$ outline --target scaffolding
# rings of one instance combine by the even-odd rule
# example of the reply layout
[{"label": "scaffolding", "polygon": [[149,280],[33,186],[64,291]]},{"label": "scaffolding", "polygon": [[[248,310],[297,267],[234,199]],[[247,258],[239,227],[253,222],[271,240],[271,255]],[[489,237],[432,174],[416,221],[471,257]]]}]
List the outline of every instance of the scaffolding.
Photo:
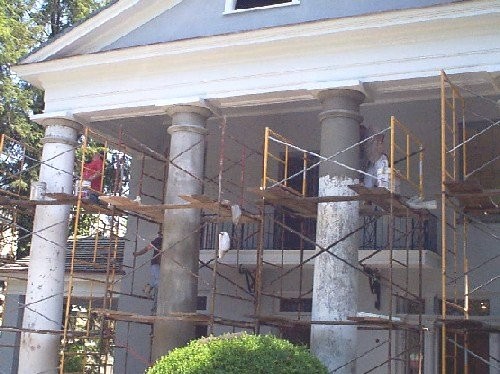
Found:
[{"label": "scaffolding", "polygon": [[[391,140],[389,169],[391,177],[388,188],[368,188],[361,185],[352,185],[352,189],[358,193],[354,196],[324,196],[320,197],[308,196],[308,183],[322,162],[335,162],[334,157],[326,157],[299,147],[290,140],[268,128],[265,131],[262,187],[252,190],[268,204],[281,207],[302,218],[301,222],[295,228],[281,224],[284,229],[297,235],[299,239],[300,247],[299,263],[288,270],[282,272],[274,281],[281,279],[295,270],[299,270],[298,316],[294,319],[284,320],[269,315],[260,318],[267,323],[288,323],[300,326],[315,324],[353,324],[362,329],[380,329],[388,331],[387,343],[388,351],[387,360],[380,364],[388,366],[388,372],[394,372],[391,368],[393,361],[404,359],[407,364],[406,371],[410,364],[409,351],[416,351],[417,369],[422,370],[423,346],[422,314],[423,310],[422,285],[422,252],[424,248],[423,231],[423,222],[429,218],[429,212],[423,209],[410,208],[400,190],[406,187],[405,193],[423,198],[423,145],[402,122],[393,117],[388,128],[353,146],[362,145],[381,133],[389,131]],[[301,301],[304,296],[310,294],[312,290],[302,293],[302,274],[304,265],[323,253],[333,254],[328,250],[337,244],[333,243],[327,248],[322,248],[304,233],[304,222],[316,217],[318,203],[336,203],[348,200],[356,200],[366,202],[371,209],[364,209],[364,223],[357,231],[364,229],[381,217],[386,219],[383,223],[387,228],[388,240],[385,247],[374,251],[364,258],[360,259],[359,264],[348,264],[366,276],[373,290],[380,292],[380,283],[387,287],[387,296],[389,301],[388,314],[369,316],[351,316],[345,321],[314,321],[301,319]],[[393,315],[393,300],[395,296],[417,306],[418,316],[417,321],[404,322]],[[383,276],[365,264],[370,258],[379,254],[380,249],[387,250],[389,268],[387,276]],[[404,331],[406,340],[412,331],[417,333],[417,345],[396,352],[392,330]],[[418,273],[416,277],[410,277],[410,236],[418,252]],[[394,266],[406,269],[402,285],[393,279]],[[405,254],[403,259],[396,258],[394,249],[396,242],[402,242]],[[305,257],[304,244],[310,242],[319,250],[311,256]],[[298,165],[289,166],[292,152],[297,152]],[[417,292],[409,291],[410,279],[418,284]],[[406,223],[396,231],[394,223],[395,218]],[[276,169],[280,169],[281,180],[275,179]],[[366,176],[377,178],[361,170],[357,170]],[[408,225],[410,217],[415,220],[413,225]],[[341,149],[334,156],[347,151]],[[340,365],[337,370],[348,364]]]},{"label": "scaffolding", "polygon": [[[73,207],[70,217],[72,233],[67,245],[65,297],[63,327],[60,331],[45,332],[61,336],[61,363],[58,371],[72,370],[84,372],[109,372],[112,365],[109,361],[114,339],[113,321],[102,317],[95,312],[100,309],[106,310],[117,309],[116,296],[120,294],[115,288],[123,274],[123,261],[126,226],[126,217],[137,216],[149,221],[156,219],[154,214],[116,209],[99,198],[105,197],[120,199],[123,193],[128,193],[128,179],[127,170],[130,166],[130,154],[135,152],[142,159],[154,159],[164,167],[165,158],[121,132],[116,137],[112,138],[86,127],[76,150],[78,160],[75,164],[74,193],[47,193],[39,183],[32,181],[31,190],[26,186],[27,175],[33,180],[40,165],[40,152],[3,134],[0,139],[2,163],[2,181],[5,185],[1,192],[2,221],[8,221],[8,225],[2,225],[2,245],[8,240],[17,243],[24,237],[29,239],[33,233],[26,227],[16,221],[20,214],[29,214],[32,218],[36,205],[69,205]],[[105,186],[104,191],[85,184],[85,175],[89,157],[99,152],[104,155],[98,185]],[[12,254],[1,261],[8,266],[12,264],[14,271],[25,269],[25,261],[15,261]],[[142,173],[139,190],[142,195],[142,184],[159,177]],[[2,326],[5,331],[29,331],[25,329]],[[85,296],[79,296],[81,289],[83,283]],[[82,220],[86,229],[82,231]],[[25,234],[18,236],[17,231]],[[139,294],[139,298],[148,299]]]},{"label": "scaffolding", "polygon": [[[175,205],[155,204],[142,204],[144,179],[151,176],[141,170],[137,199],[130,199],[113,190],[102,196],[100,191],[85,191],[82,178],[90,143],[97,144],[107,153],[119,152],[120,156],[129,154],[128,147],[121,141],[114,141],[90,129],[86,129],[81,146],[80,172],[75,185],[76,195],[62,194],[47,194],[53,204],[74,204],[74,230],[71,245],[68,282],[65,309],[64,327],[61,332],[62,344],[60,373],[73,357],[84,357],[84,370],[105,370],[112,365],[110,353],[114,346],[114,322],[119,321],[152,325],[156,320],[187,320],[208,327],[207,332],[213,334],[215,325],[229,326],[232,330],[249,329],[257,333],[266,325],[288,334],[292,328],[308,327],[316,322],[307,317],[310,306],[311,285],[305,285],[304,270],[318,254],[307,254],[307,250],[316,247],[313,228],[318,203],[344,201],[346,197],[334,196],[322,198],[314,197],[314,191],[308,191],[308,180],[317,170],[321,156],[302,149],[300,167],[290,176],[289,151],[301,149],[287,139],[267,128],[265,136],[263,186],[249,191],[262,197],[257,203],[248,198],[245,183],[245,161],[250,157],[263,157],[261,152],[249,148],[236,138],[226,133],[226,119],[221,117],[220,138],[219,171],[217,176],[207,177],[203,182],[208,190],[217,191],[217,199],[205,195],[183,196],[186,204]],[[161,224],[165,209],[200,209],[205,218],[200,229],[207,235],[207,226],[215,226],[215,233],[231,228],[235,261],[224,261],[215,244],[212,259],[205,262],[200,260],[200,269],[207,268],[212,272],[210,311],[193,315],[147,316],[117,311],[113,296],[124,294],[114,288],[124,274],[120,264],[124,243],[119,234],[123,223],[119,218],[124,215],[144,221]],[[331,321],[332,325],[346,323],[373,329],[389,329],[389,343],[392,329],[410,329],[419,331],[419,327],[394,319],[391,312],[388,318],[352,316],[349,321]],[[400,214],[408,215],[410,211],[394,193],[383,188],[372,191],[363,191],[353,199],[370,201],[385,208],[384,214],[391,213],[396,205]],[[231,298],[253,304],[254,315],[251,319],[235,320],[215,315],[218,298]],[[92,249],[91,260],[80,254],[82,240],[78,234],[79,220],[88,213],[94,220],[93,240],[86,245]],[[262,312],[263,298],[277,299],[280,304],[291,305],[297,317],[279,318]],[[282,239],[278,259],[271,260],[264,248],[275,244],[265,243],[265,225],[279,230]],[[292,235],[299,248],[298,263],[291,267],[285,263],[287,248],[283,239],[284,235]],[[82,279],[89,282],[90,294],[84,305],[73,295],[75,282]],[[285,278],[296,271],[299,275],[298,289],[294,295],[284,292],[283,286]],[[254,242],[256,251],[253,270],[243,259],[241,251],[250,241]],[[241,147],[241,159],[236,161],[225,159],[224,148],[230,141]],[[222,188],[223,174],[239,167],[239,183],[231,182],[227,190]],[[271,180],[267,169],[271,159],[280,164],[283,180]],[[224,274],[227,269],[245,274],[246,284],[239,284]],[[264,264],[272,265],[278,275],[268,282],[263,281]],[[234,290],[233,294],[218,292],[217,285],[220,281],[229,282]],[[101,272],[101,276],[87,273],[82,277],[78,270],[86,266]],[[390,277],[384,278],[379,275],[381,281],[390,285],[391,295],[393,286],[403,291],[403,286],[394,283]],[[350,264],[373,281],[374,274],[358,264]],[[284,152],[271,153],[270,143],[277,139]],[[99,193],[99,203],[89,201],[87,193]],[[287,208],[271,214],[265,212],[268,206]],[[299,180],[300,190],[296,192],[289,182]],[[235,221],[233,208],[238,205],[242,212]],[[419,299],[419,296],[405,290],[404,297]],[[166,158],[156,157],[157,161],[166,168]],[[143,265],[134,263],[131,275]],[[25,200],[33,204],[48,203],[44,201]],[[105,218],[109,224],[100,227],[99,222]],[[226,199],[228,195],[232,196],[236,204]],[[399,122],[393,121],[393,131]],[[218,243],[213,236],[208,241]],[[143,295],[128,295],[142,299]],[[286,156],[280,160],[280,153]],[[112,184],[121,188],[120,183]],[[393,170],[398,170],[392,162]],[[325,247],[320,253],[329,250]]]},{"label": "scaffolding", "polygon": [[[474,178],[477,173],[493,165],[499,158],[498,154],[478,165],[471,167],[471,162],[468,152],[469,148],[482,137],[490,135],[494,137],[493,131],[498,130],[499,122],[489,120],[487,126],[476,134],[470,134],[467,119],[468,113],[465,94],[476,96],[471,92],[454,84],[444,71],[441,71],[441,240],[442,253],[441,274],[441,373],[457,372],[462,365],[464,374],[469,373],[470,367],[469,360],[478,359],[487,364],[489,363],[469,349],[469,333],[487,328],[480,322],[471,320],[470,311],[470,275],[468,245],[469,224],[477,224],[481,222],[481,218],[495,216],[500,210],[497,199],[500,193],[497,185],[485,190],[479,180]],[[463,356],[463,362],[459,362],[459,356]],[[496,174],[494,168],[491,173]]]},{"label": "scaffolding", "polygon": [[[325,162],[336,162],[335,158],[348,149],[327,156],[309,151],[290,139],[269,128],[265,129],[263,151],[248,146],[239,137],[230,133],[225,116],[218,114],[218,127],[209,135],[220,152],[210,161],[218,166],[216,173],[200,180],[204,188],[203,195],[182,196],[183,204],[164,204],[167,169],[176,166],[176,155],[170,159],[136,140],[123,131],[111,137],[86,127],[81,143],[74,195],[49,194],[50,200],[30,200],[27,195],[1,195],[3,209],[8,209],[14,218],[20,208],[31,209],[38,204],[73,204],[73,234],[69,244],[68,278],[63,330],[55,332],[62,338],[60,373],[74,357],[83,358],[84,365],[80,372],[110,372],[113,364],[113,350],[124,349],[138,357],[131,344],[116,341],[116,324],[122,323],[129,329],[134,325],[147,325],[154,336],[154,323],[161,320],[190,322],[200,327],[203,334],[216,333],[216,326],[224,331],[248,330],[258,333],[272,331],[299,343],[314,324],[353,325],[361,331],[379,330],[387,334],[387,338],[357,357],[361,359],[376,349],[387,347],[387,360],[373,364],[371,371],[384,366],[392,374],[402,367],[409,373],[420,373],[423,369],[424,302],[422,284],[424,253],[427,249],[426,230],[433,215],[419,205],[424,197],[423,167],[425,147],[403,122],[392,116],[387,128],[348,147],[364,147],[377,135],[389,133],[389,186],[368,188],[363,185],[351,186],[354,196],[317,196],[317,181],[320,165]],[[196,231],[201,233],[200,272],[208,272],[208,278],[182,268],[199,280],[200,288],[205,291],[205,311],[159,316],[154,314],[155,296],[137,293],[136,273],[150,262],[133,259],[130,267],[122,263],[125,249],[137,251],[146,238],[141,235],[142,222],[158,227],[163,223],[165,211],[172,209],[198,209],[203,218]],[[311,270],[315,258],[321,255],[336,256],[331,250],[340,242],[363,233],[363,253],[358,262],[349,265],[365,278],[379,303],[382,296],[388,300],[386,312],[354,315],[343,321],[315,321],[310,318],[312,289]],[[460,307],[457,293],[452,301],[447,299],[450,278],[447,266],[448,231],[456,232],[459,217],[477,212],[477,200],[471,199],[472,190],[454,189],[460,175],[467,175],[467,170],[460,171],[455,165],[465,133],[458,137],[458,115],[452,114],[452,125],[444,120],[443,131],[453,134],[452,140],[443,142],[443,159],[452,159],[452,164],[443,160],[442,222],[443,300],[441,317],[443,365],[445,371],[447,329],[458,330],[446,316],[447,307],[456,307],[466,314],[469,291],[465,288],[465,305]],[[362,219],[357,229],[324,248],[316,242],[316,220],[319,204],[332,204],[358,200]],[[106,152],[101,178],[108,176],[106,191],[89,191],[83,184],[85,161],[96,148]],[[149,315],[118,310],[116,300],[121,295],[150,305],[153,312]],[[133,195],[127,188],[123,173],[132,154],[139,167],[138,182]],[[236,319],[221,313],[225,300],[236,300],[253,312]],[[262,164],[262,181],[259,187],[248,187],[248,164]],[[78,229],[81,219],[93,220],[91,238],[81,238]],[[220,251],[218,240],[220,232],[228,233],[232,243],[229,251]],[[84,301],[75,290],[76,283],[87,282],[89,293]],[[269,304],[288,311],[286,317],[275,315]],[[458,238],[453,236],[453,257],[458,258]],[[461,104],[458,95],[451,103],[454,113]],[[120,285],[129,276],[130,291],[121,289]],[[470,271],[464,260],[464,285]],[[362,176],[380,177],[355,168]],[[145,167],[146,163],[154,163],[155,174]],[[457,265],[453,271],[453,279],[460,279]],[[403,316],[410,309],[414,311],[414,319]],[[296,282],[292,291],[285,286],[291,280]],[[90,193],[98,195],[97,203],[88,198]],[[2,151],[9,138],[1,136]],[[346,367],[349,363],[340,363],[334,372]],[[471,203],[464,209],[458,208],[465,200]],[[148,365],[152,357],[139,357]],[[443,84],[456,89],[444,77]],[[125,223],[131,235],[125,238]],[[156,193],[151,193],[151,184],[156,185]],[[230,154],[228,147],[239,150]],[[468,350],[466,338],[462,347]],[[402,338],[406,344],[397,345]],[[465,259],[466,245],[462,248]]]}]

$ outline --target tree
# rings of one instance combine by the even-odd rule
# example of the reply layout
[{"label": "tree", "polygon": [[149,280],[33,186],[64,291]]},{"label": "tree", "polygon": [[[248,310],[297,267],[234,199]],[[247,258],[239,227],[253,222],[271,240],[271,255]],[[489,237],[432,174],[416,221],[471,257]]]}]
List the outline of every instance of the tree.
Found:
[{"label": "tree", "polygon": [[60,33],[64,29],[88,17],[93,12],[99,9],[109,1],[101,0],[46,0],[42,2],[41,11],[41,22],[46,25],[49,32],[49,36],[53,37]]},{"label": "tree", "polygon": [[35,0],[0,0],[0,122],[0,131],[9,135],[18,140],[22,139],[32,144],[38,144],[41,132],[38,126],[29,121],[29,113],[40,110],[35,103],[39,103],[40,91],[32,90],[29,85],[16,79],[11,73],[10,66],[15,63],[34,46],[38,44],[41,31],[40,25],[33,21],[31,10],[34,6]]},{"label": "tree", "polygon": [[[37,171],[33,168],[36,162],[38,145],[42,134],[42,128],[29,120],[29,113],[39,110],[36,104],[40,102],[40,92],[33,89],[27,84],[18,80],[11,72],[10,67],[15,63],[37,43],[41,31],[39,25],[32,21],[31,9],[35,6],[35,1],[17,0],[0,0],[0,132],[14,139],[35,146],[28,149],[28,157],[24,157],[25,150],[14,142],[5,144],[5,152],[14,156],[7,159],[2,159],[2,176],[0,182],[2,189],[26,195],[30,180]],[[30,214],[20,214],[15,217],[15,222],[19,230],[18,255],[26,252],[31,238],[26,233],[31,230],[32,222]],[[14,213],[5,212],[7,221],[14,220]],[[26,165],[20,162],[21,157],[26,161]]]},{"label": "tree", "polygon": [[[18,158],[12,157],[2,159],[2,172],[0,176],[0,187],[4,190],[27,196],[31,180],[36,179],[37,169],[40,147],[40,141],[43,136],[43,128],[29,119],[32,113],[40,113],[43,109],[43,92],[20,80],[11,71],[11,66],[16,63],[24,56],[49,38],[54,37],[63,30],[82,20],[105,4],[106,0],[0,0],[0,133],[7,135],[15,141],[20,141],[29,147],[25,148],[13,142],[4,145],[4,153],[14,155],[27,153],[23,159],[26,163],[20,163]],[[30,238],[28,234],[32,228],[32,217],[28,214],[18,214],[16,219],[19,230],[18,257],[23,257],[29,253]],[[11,220],[13,214],[7,213]]]}]

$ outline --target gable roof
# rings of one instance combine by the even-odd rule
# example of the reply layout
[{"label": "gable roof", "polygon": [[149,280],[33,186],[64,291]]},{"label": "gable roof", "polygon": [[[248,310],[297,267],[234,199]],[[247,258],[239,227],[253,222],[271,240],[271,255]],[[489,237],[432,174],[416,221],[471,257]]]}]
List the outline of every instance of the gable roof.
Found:
[{"label": "gable roof", "polygon": [[184,0],[120,0],[113,3],[85,21],[70,29],[37,50],[30,54],[20,61],[20,63],[30,63],[39,62],[69,55],[75,55],[96,52],[142,25],[163,12],[175,6]]}]

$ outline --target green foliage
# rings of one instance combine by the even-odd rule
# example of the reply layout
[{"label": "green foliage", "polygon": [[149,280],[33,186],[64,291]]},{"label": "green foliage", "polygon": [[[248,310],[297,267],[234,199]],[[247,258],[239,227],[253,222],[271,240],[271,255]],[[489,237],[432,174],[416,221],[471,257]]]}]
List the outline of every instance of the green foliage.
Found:
[{"label": "green foliage", "polygon": [[84,347],[83,343],[78,342],[78,343],[71,344],[68,350],[69,354],[65,358],[64,363],[64,367],[63,372],[68,373],[73,373],[82,372],[85,366],[84,363],[84,357],[83,353],[84,351]]},{"label": "green foliage", "polygon": [[92,13],[107,3],[107,1],[101,0],[46,0],[42,2],[41,7],[40,18],[47,27],[50,36],[54,36],[58,34],[66,28],[88,17]]},{"label": "green foliage", "polygon": [[[25,55],[47,41],[48,37],[55,36],[64,29],[85,18],[109,1],[103,0],[0,0],[0,132],[28,146],[24,148],[15,143],[5,145],[4,152],[10,155],[22,153],[26,155],[21,164],[19,156],[0,160],[2,164],[2,175],[0,175],[0,188],[26,196],[29,192],[30,181],[37,179],[37,167],[41,145],[40,141],[43,136],[43,128],[30,120],[30,115],[40,113],[44,107],[42,91],[18,79],[11,71],[11,66],[19,61]],[[18,247],[18,257],[23,257],[29,253],[30,238],[28,234],[32,229],[32,217],[28,215],[20,215],[17,219],[17,223],[20,227]],[[8,179],[6,175],[17,177]]]},{"label": "green foliage", "polygon": [[39,141],[41,134],[39,126],[29,121],[29,115],[35,106],[35,99],[41,94],[30,89],[29,85],[19,81],[11,74],[10,66],[26,53],[38,42],[40,31],[40,26],[33,22],[31,16],[31,11],[36,1],[10,0],[0,0],[0,132],[7,134],[15,139],[25,141],[32,144]]},{"label": "green foliage", "polygon": [[[36,0],[0,0],[0,132],[14,139],[36,147],[28,149],[23,149],[15,143],[4,144],[4,151],[11,156],[7,159],[2,159],[2,177],[0,181],[0,188],[27,196],[29,181],[36,175],[36,171],[33,167],[36,163],[38,146],[42,133],[40,126],[31,122],[28,115],[38,108],[37,101],[40,97],[40,91],[31,89],[29,85],[18,80],[11,72],[10,67],[39,41],[41,28],[32,18],[33,11],[36,7]],[[18,251],[18,257],[28,254],[30,237],[26,234],[32,229],[32,217],[28,214],[19,214],[16,221],[21,228],[19,232]],[[21,154],[26,154],[23,164]]]},{"label": "green foliage", "polygon": [[[63,373],[75,373],[96,374],[100,374],[99,363],[99,358],[100,352],[107,351],[105,347],[103,347],[101,338],[90,338],[70,338],[65,345],[65,349]],[[69,325],[68,329],[71,331],[86,332],[87,328],[91,330],[97,331],[101,329],[105,331],[109,330],[101,319],[93,314],[89,314],[89,304],[85,302],[81,304],[72,304],[69,316]]]},{"label": "green foliage", "polygon": [[308,351],[306,347],[296,346],[285,340],[277,338],[271,335],[251,335],[244,333],[243,334],[222,336],[215,338],[204,338],[190,342],[186,347],[174,349],[166,356],[158,360],[156,364],[148,370],[146,374],[248,374],[262,374],[266,373],[279,374],[327,374],[327,369]]}]

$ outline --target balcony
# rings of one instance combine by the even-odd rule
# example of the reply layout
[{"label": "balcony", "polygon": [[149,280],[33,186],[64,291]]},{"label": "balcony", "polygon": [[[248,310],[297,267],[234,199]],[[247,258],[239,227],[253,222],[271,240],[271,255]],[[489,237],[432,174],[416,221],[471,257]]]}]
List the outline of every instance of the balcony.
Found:
[{"label": "balcony", "polygon": [[[315,252],[315,221],[311,219],[298,219],[278,211],[265,213],[264,219],[263,248],[264,264],[280,266],[293,266],[314,256]],[[404,267],[408,263],[409,268],[418,268],[420,260],[423,268],[438,268],[440,264],[440,257],[437,252],[437,219],[431,216],[420,224],[413,217],[395,217],[392,233],[392,267]],[[231,249],[220,261],[229,264],[256,265],[256,251],[260,241],[259,223],[244,223],[236,226],[229,222],[219,223],[208,222],[202,231],[201,238],[201,260],[206,262],[213,258],[217,245],[218,231],[227,231],[231,239]],[[363,217],[364,227],[360,235],[359,261],[362,265],[374,268],[386,268],[390,266],[389,233],[390,233],[389,216]],[[308,261],[304,266],[312,266],[314,261]]]}]

